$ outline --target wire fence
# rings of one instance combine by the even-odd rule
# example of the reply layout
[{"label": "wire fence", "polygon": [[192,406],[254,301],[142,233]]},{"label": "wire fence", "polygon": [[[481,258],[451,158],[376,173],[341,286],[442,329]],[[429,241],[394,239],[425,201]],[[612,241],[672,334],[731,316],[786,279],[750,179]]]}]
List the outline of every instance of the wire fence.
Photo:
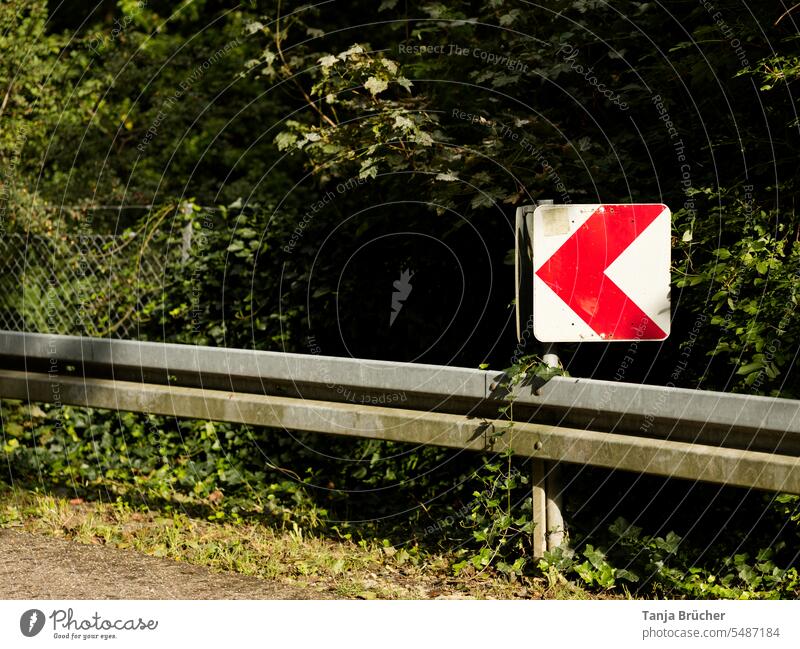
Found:
[{"label": "wire fence", "polygon": [[162,291],[165,277],[166,259],[156,245],[141,246],[136,237],[123,237],[111,235],[61,235],[57,236],[6,234],[0,241],[0,330],[129,338],[138,338],[142,315]]}]

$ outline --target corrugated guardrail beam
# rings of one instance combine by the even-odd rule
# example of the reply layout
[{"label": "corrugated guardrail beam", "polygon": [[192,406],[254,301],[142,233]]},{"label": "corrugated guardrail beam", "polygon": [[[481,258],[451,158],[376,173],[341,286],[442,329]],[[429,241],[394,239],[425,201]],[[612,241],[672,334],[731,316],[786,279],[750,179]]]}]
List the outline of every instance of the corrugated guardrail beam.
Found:
[{"label": "corrugated guardrail beam", "polygon": [[[37,334],[0,332],[0,368],[46,371],[52,366],[62,375],[72,371],[87,376],[274,395],[494,417],[505,396],[502,373],[474,369],[272,352]],[[574,378],[556,377],[542,386],[519,388],[515,394],[515,416],[520,419],[607,432],[800,456],[800,402],[785,399]]]},{"label": "corrugated guardrail beam", "polygon": [[466,417],[458,415],[253,394],[79,377],[56,377],[47,374],[0,370],[0,397],[195,418],[323,433],[475,450],[500,452],[508,448],[523,456],[725,484],[800,493],[800,458],[671,441],[632,437],[542,424],[516,423],[508,430],[509,422]]},{"label": "corrugated guardrail beam", "polygon": [[88,376],[102,376],[137,381],[292,396],[316,397],[339,401],[400,402],[407,406],[433,407],[447,403],[459,411],[486,398],[490,379],[486,371],[419,364],[340,358],[317,355],[274,352],[39,334],[0,332],[0,366],[10,369],[22,368],[47,371],[53,363],[59,373],[67,374],[73,366],[76,372]]}]

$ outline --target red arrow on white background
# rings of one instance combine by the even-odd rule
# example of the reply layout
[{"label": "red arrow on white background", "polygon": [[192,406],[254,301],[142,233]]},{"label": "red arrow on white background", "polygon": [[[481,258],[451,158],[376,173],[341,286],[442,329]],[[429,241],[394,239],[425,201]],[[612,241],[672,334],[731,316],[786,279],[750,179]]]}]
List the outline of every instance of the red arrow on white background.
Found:
[{"label": "red arrow on white background", "polygon": [[[669,328],[669,209],[661,204],[541,206],[535,211],[533,234],[535,278],[534,293],[534,328],[537,339],[549,342],[583,340],[661,340],[667,337]],[[611,276],[612,267],[630,249],[624,268],[615,281]],[[641,236],[643,242],[635,244]]]}]

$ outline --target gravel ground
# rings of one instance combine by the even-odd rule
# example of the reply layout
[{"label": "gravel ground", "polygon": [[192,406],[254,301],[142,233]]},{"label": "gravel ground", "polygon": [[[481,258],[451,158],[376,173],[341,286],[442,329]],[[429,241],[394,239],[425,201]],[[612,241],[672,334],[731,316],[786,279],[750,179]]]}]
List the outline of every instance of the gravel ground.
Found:
[{"label": "gravel ground", "polygon": [[325,599],[333,597],[330,593],[236,574],[216,573],[204,568],[166,559],[161,559],[111,547],[88,545],[22,532],[0,529],[0,599],[281,599]]}]

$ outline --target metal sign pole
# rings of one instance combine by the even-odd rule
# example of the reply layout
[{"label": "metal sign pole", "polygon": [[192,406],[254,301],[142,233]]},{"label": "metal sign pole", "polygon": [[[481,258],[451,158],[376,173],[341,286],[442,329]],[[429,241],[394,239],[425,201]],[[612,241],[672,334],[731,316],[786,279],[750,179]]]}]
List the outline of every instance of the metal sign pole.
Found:
[{"label": "metal sign pole", "polygon": [[[560,464],[533,459],[531,465],[533,537],[533,558],[541,558],[546,550],[553,550],[565,542],[564,523],[562,513],[562,486]],[[517,209],[515,230],[516,242],[516,261],[515,265],[517,332],[518,341],[523,344],[532,332],[533,324],[533,251],[532,247],[533,235],[533,212],[538,205],[553,205],[553,200],[539,200],[535,206],[523,206]],[[561,363],[554,344],[548,344],[541,358],[550,367],[560,367]]]}]

